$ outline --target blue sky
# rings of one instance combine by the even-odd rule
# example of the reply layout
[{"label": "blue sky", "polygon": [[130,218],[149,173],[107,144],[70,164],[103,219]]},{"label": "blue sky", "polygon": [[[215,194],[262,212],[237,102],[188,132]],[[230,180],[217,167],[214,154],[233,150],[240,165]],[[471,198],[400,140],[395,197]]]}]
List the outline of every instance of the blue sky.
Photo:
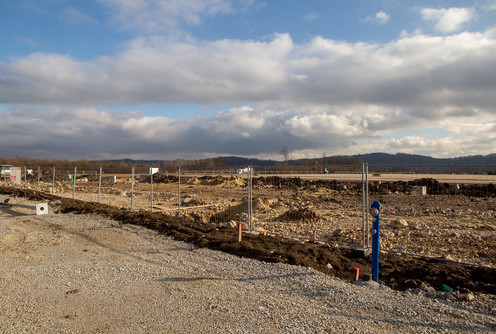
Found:
[{"label": "blue sky", "polygon": [[228,155],[281,159],[279,152],[284,145],[292,158],[375,152],[401,152],[444,157],[495,153],[496,115],[496,1],[385,1],[197,0],[94,0],[80,1],[58,0],[0,0],[0,155],[79,159],[137,158],[146,159],[196,158]]}]

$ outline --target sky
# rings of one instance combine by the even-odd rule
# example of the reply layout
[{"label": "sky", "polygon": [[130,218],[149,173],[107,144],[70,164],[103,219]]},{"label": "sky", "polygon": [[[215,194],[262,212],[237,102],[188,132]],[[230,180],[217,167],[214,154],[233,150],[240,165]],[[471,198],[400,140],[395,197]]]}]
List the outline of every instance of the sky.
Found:
[{"label": "sky", "polygon": [[419,154],[437,157],[451,157],[496,153],[496,0],[453,1],[435,0],[415,1],[383,0],[323,1],[273,0],[0,0],[0,157],[26,156],[40,158],[89,159],[196,159],[231,155],[282,160],[281,149],[285,146],[291,159],[378,152]]}]

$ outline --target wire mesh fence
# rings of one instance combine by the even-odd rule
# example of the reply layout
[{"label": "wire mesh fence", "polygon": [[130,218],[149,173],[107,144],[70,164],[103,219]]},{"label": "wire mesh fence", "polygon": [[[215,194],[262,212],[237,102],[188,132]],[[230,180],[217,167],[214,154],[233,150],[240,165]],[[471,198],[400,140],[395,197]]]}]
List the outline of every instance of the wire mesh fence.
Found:
[{"label": "wire mesh fence", "polygon": [[129,210],[150,210],[189,217],[199,222],[235,228],[240,222],[245,230],[270,233],[319,242],[354,245],[363,248],[370,247],[371,223],[367,214],[369,201],[378,200],[384,205],[381,220],[381,250],[400,252],[496,267],[496,175],[488,173],[470,174],[459,173],[439,174],[422,174],[410,172],[392,173],[393,166],[381,170],[371,165],[369,173],[364,165],[327,167],[329,173],[314,174],[304,170],[290,174],[254,168],[208,170],[204,169],[185,168],[154,173],[154,166],[110,169],[69,167],[63,168],[28,166],[16,170],[15,182],[4,174],[2,181],[6,185],[41,191],[64,197],[107,204]]}]

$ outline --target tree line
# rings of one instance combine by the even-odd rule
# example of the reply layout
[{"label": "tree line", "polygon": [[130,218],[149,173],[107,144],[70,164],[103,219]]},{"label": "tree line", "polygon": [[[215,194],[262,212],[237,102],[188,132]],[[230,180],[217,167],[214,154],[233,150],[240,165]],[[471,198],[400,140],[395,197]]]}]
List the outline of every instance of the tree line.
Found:
[{"label": "tree line", "polygon": [[94,160],[78,159],[73,161],[66,159],[33,158],[25,156],[4,157],[0,156],[0,165],[27,166],[32,168],[41,167],[46,167],[67,168],[74,167],[86,169],[95,169],[102,167],[106,169],[119,170],[124,170],[128,171],[131,167],[148,167],[152,166],[166,169],[169,168],[177,169],[177,167],[202,167],[206,168],[225,167],[225,161],[221,158],[211,158],[195,160],[178,159],[172,160],[134,160],[130,159],[114,160]]}]

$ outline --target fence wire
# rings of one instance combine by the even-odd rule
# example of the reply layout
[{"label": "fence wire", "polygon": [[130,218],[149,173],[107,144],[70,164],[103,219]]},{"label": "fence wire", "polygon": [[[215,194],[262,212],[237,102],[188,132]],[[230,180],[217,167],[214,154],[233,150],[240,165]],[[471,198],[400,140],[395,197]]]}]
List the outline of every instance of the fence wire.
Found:
[{"label": "fence wire", "polygon": [[128,210],[150,210],[189,217],[199,222],[235,228],[241,222],[245,230],[276,234],[306,240],[313,240],[339,244],[349,244],[364,248],[369,247],[371,224],[367,214],[369,200],[378,200],[384,205],[381,217],[381,248],[385,250],[443,258],[449,260],[496,267],[496,173],[462,174],[420,174],[412,172],[391,173],[395,166],[384,167],[370,166],[370,173],[364,165],[328,167],[329,173],[309,173],[283,174],[249,167],[237,170],[176,169],[149,175],[153,166],[127,168],[49,167],[27,166],[16,170],[14,180],[4,172],[2,182],[6,185],[41,191],[64,197],[116,206]]}]

